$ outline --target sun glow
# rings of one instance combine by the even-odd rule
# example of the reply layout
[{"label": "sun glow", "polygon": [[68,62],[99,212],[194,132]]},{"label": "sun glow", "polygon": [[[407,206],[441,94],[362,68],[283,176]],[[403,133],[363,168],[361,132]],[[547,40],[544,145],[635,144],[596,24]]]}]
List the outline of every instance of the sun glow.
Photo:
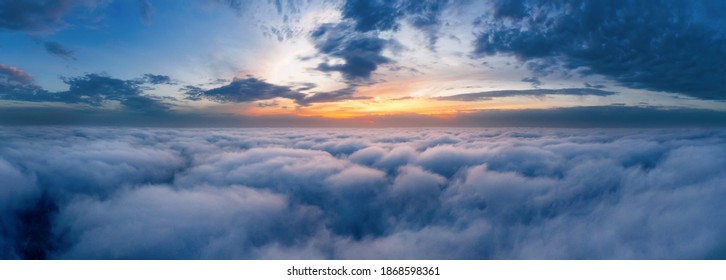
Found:
[{"label": "sun glow", "polygon": [[[448,118],[462,112],[497,109],[502,110],[511,110],[533,108],[530,98],[506,98],[483,101],[471,102],[441,100],[425,97],[402,97],[392,98],[374,97],[376,98],[323,103],[317,103],[307,106],[302,106],[291,100],[279,98],[264,102],[257,102],[255,106],[247,106],[237,111],[238,114],[259,116],[264,115],[289,114],[310,117],[319,117],[339,119],[356,118],[368,116],[403,115],[409,114],[426,115],[443,118]],[[542,100],[534,108],[551,108],[561,104],[552,100]]]}]

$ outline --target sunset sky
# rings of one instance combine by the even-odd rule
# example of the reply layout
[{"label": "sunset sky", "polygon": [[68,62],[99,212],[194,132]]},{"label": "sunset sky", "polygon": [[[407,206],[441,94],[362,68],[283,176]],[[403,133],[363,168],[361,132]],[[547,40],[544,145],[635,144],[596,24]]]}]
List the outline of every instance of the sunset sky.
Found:
[{"label": "sunset sky", "polygon": [[726,259],[726,59],[726,0],[66,0],[0,0],[0,259],[154,260],[199,259],[351,260],[628,259]]},{"label": "sunset sky", "polygon": [[188,1],[34,0],[30,1],[0,1],[0,124],[89,124],[114,125],[229,126],[364,125],[398,126],[541,125],[567,126],[672,125],[726,125],[726,65],[726,1],[436,1],[238,1]]}]

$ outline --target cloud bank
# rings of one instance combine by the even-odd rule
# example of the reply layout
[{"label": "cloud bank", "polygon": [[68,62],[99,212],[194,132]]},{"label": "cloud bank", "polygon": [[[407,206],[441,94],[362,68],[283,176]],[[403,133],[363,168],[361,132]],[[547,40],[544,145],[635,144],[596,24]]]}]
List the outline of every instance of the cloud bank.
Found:
[{"label": "cloud bank", "polygon": [[346,129],[203,129],[5,128],[0,129],[0,179],[0,258],[105,259],[553,259],[726,259],[726,227],[724,198],[726,194],[726,130],[531,129],[392,129],[370,130]]}]

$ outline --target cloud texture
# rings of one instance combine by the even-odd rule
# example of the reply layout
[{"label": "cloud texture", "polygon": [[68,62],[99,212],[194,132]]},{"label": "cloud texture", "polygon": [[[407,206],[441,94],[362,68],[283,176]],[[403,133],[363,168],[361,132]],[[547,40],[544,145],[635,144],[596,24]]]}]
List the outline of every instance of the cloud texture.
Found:
[{"label": "cloud texture", "polygon": [[719,66],[723,64],[726,51],[725,21],[716,17],[713,11],[723,11],[726,6],[721,1],[657,1],[653,2],[627,1],[594,2],[573,0],[557,1],[522,0],[506,1],[495,0],[489,4],[490,13],[483,14],[476,23],[482,29],[474,43],[474,55],[485,56],[496,54],[505,54],[514,56],[542,74],[561,70],[602,75],[630,88],[679,93],[701,99],[724,100],[724,92],[721,87],[724,68]]},{"label": "cloud texture", "polygon": [[0,128],[0,258],[109,259],[410,259],[681,259],[726,258],[725,232],[726,198],[726,130],[530,129],[392,129],[368,130],[346,129],[206,129]]}]

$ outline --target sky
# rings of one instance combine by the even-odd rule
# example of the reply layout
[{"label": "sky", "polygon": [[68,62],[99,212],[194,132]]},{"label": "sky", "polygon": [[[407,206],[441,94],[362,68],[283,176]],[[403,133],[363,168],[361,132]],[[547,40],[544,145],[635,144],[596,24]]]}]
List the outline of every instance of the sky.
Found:
[{"label": "sky", "polygon": [[406,1],[292,1],[191,0],[187,1],[40,0],[20,1],[0,0],[0,125],[200,126],[554,126],[573,127],[668,126],[726,126],[726,92],[723,88],[726,65],[726,4],[722,1],[499,1]]}]

